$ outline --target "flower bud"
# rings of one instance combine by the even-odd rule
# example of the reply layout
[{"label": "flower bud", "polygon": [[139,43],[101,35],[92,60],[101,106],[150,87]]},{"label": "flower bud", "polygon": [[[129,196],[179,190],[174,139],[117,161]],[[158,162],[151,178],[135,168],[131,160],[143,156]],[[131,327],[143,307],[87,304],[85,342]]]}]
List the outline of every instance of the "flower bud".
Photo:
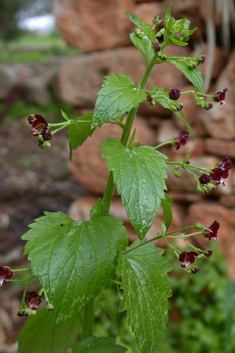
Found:
[{"label": "flower bud", "polygon": [[159,52],[161,50],[161,46],[157,43],[155,45],[154,43],[154,48],[156,52]]},{"label": "flower bud", "polygon": [[42,297],[36,292],[33,291],[31,292],[26,293],[28,296],[27,302],[29,306],[30,309],[33,310],[37,310],[42,300]]},{"label": "flower bud", "polygon": [[200,183],[202,184],[206,184],[210,182],[211,178],[211,176],[206,174],[202,174],[199,179]]},{"label": "flower bud", "polygon": [[176,88],[175,89],[171,89],[169,92],[169,97],[173,100],[178,100],[180,96],[180,90]]},{"label": "flower bud", "polygon": [[223,90],[221,90],[216,92],[212,95],[212,99],[216,102],[220,102],[220,103],[222,102],[223,103],[225,99],[225,93],[229,90],[226,88]]}]

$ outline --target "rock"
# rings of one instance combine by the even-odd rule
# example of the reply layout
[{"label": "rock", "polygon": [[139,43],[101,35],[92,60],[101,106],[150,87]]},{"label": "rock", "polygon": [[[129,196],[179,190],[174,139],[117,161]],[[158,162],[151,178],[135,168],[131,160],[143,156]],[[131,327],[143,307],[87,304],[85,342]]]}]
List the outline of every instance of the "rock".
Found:
[{"label": "rock", "polygon": [[206,139],[205,142],[205,151],[209,153],[214,154],[219,156],[224,157],[226,156],[230,158],[235,159],[235,141],[226,141],[215,139]]},{"label": "rock", "polygon": [[[84,221],[89,220],[89,213],[91,208],[96,201],[95,197],[90,196],[78,200],[73,202],[69,209],[68,213],[71,218],[77,221]],[[130,243],[138,239],[138,237],[134,229],[130,223],[130,221],[126,214],[125,206],[122,206],[121,199],[118,197],[113,199],[112,204],[110,210],[110,214],[122,220],[127,230],[129,237]],[[183,207],[176,203],[173,207],[173,218],[172,223],[169,229],[171,231],[182,227],[182,221],[183,215],[185,211]],[[155,220],[151,229],[147,232],[146,236],[146,240],[156,237],[158,232],[162,230],[161,227],[160,221],[164,221],[163,209],[160,209]],[[165,247],[165,243],[161,238],[153,242],[158,246]]]},{"label": "rock", "polygon": [[20,77],[20,74],[23,68],[23,66],[19,64],[9,65],[0,64],[0,100],[2,100],[6,99],[13,88],[19,81]]},{"label": "rock", "polygon": [[233,194],[228,194],[230,195],[225,195],[221,196],[219,200],[219,204],[221,204],[223,206],[230,208],[235,208],[235,195]]},{"label": "rock", "polygon": [[124,11],[131,12],[132,14],[134,7],[134,0],[98,0],[100,1],[92,0],[81,1],[79,0],[54,0],[54,12],[56,19],[56,23],[63,36],[69,45],[70,45],[88,52],[98,50],[117,47],[124,46],[130,43],[129,33],[133,27],[132,22],[125,16]]},{"label": "rock", "polygon": [[208,135],[217,139],[230,140],[235,138],[235,105],[234,101],[235,81],[235,48],[230,57],[229,63],[222,73],[216,84],[215,91],[222,90],[225,88],[229,89],[227,90],[225,100],[226,104],[214,103],[214,107],[208,112],[206,119],[205,116],[200,114],[199,116],[206,130]]},{"label": "rock", "polygon": [[[212,202],[199,202],[201,203],[196,203],[190,206],[188,215],[187,224],[194,224],[198,222],[202,224],[206,227],[210,226],[216,219],[220,224],[220,228],[218,232],[218,239],[219,247],[226,255],[228,262],[229,267],[228,270],[228,274],[231,280],[235,281],[235,243],[232,238],[233,238],[235,223],[235,208],[229,210],[224,207]],[[201,248],[205,249],[209,247],[210,243],[207,239],[199,235],[195,240]]]},{"label": "rock", "polygon": [[[101,87],[105,75],[109,75],[114,72],[121,72],[130,76],[137,85],[140,82],[146,68],[145,61],[141,53],[135,48],[122,48],[120,49],[108,50],[104,52],[83,55],[66,59],[61,66],[59,77],[60,93],[63,100],[78,107],[93,107],[97,98],[97,94]],[[186,84],[186,79],[180,71],[172,65],[168,63],[163,63],[160,68],[156,65],[153,70],[146,89],[150,89],[152,85],[156,85],[165,89],[171,87],[181,87]],[[158,115],[163,113],[169,115],[171,112],[157,104],[153,107],[149,103],[145,104],[141,104],[139,111],[142,116],[144,111],[148,115]],[[176,46],[170,46],[166,48],[166,55],[188,55],[189,51],[186,47],[180,48]]]},{"label": "rock", "polygon": [[185,202],[189,203],[198,202],[203,200],[203,195],[199,193],[197,194],[184,193],[170,192],[169,195],[172,199],[174,203],[177,202]]},{"label": "rock", "polygon": [[[69,162],[69,168],[72,172],[79,183],[89,191],[95,193],[103,195],[109,174],[107,168],[105,159],[101,158],[102,150],[98,148],[101,144],[101,141],[106,139],[108,137],[115,137],[120,139],[122,130],[118,125],[110,124],[104,124],[101,128],[97,128],[93,134],[92,137],[87,139],[82,146],[75,150],[73,153],[72,163]],[[135,141],[138,141],[142,139],[142,144],[146,144],[156,146],[156,137],[154,132],[148,126],[146,121],[136,116],[133,126],[132,131],[136,128],[136,134]]]}]

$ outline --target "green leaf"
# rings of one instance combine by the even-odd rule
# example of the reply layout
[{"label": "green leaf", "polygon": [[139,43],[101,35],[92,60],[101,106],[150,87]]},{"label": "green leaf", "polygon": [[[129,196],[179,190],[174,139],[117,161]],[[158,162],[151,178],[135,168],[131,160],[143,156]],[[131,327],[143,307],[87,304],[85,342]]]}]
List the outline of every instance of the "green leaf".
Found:
[{"label": "green leaf", "polygon": [[125,353],[128,349],[124,347],[123,346],[117,345],[113,342],[113,339],[107,338],[96,338],[92,336],[81,342],[75,345],[72,351],[72,353]]},{"label": "green leaf", "polygon": [[[127,310],[127,319],[135,335],[141,353],[158,353],[160,345],[165,335],[165,330],[168,317],[168,297],[171,296],[170,281],[166,273],[171,270],[171,266],[162,255],[163,249],[157,248],[152,244],[146,244],[122,255],[120,264],[118,267],[118,274],[122,276],[122,288],[125,293],[124,299],[120,307],[120,311]],[[131,249],[141,244],[139,240],[132,244]]]},{"label": "green leaf", "polygon": [[165,28],[167,28],[168,22],[170,20],[171,16],[171,2],[168,7],[166,12],[165,17],[164,24],[165,22]]},{"label": "green leaf", "polygon": [[117,118],[117,116],[122,116],[125,112],[129,112],[133,107],[137,107],[140,102],[147,101],[147,95],[143,89],[137,88],[133,81],[129,75],[125,75],[121,73],[117,74],[116,73],[105,77],[106,79],[103,84],[101,89],[98,94],[98,98],[96,102],[92,123],[92,127],[100,126],[105,123]]},{"label": "green leaf", "polygon": [[98,198],[96,202],[92,207],[90,211],[89,217],[92,221],[95,217],[102,215],[103,214],[102,209],[102,201],[101,197],[99,198]]},{"label": "green leaf", "polygon": [[78,316],[78,314],[76,314],[66,322],[59,325],[53,328],[50,327],[49,323],[51,312],[48,312],[45,307],[38,311],[36,316],[32,316],[27,319],[22,330],[18,335],[16,339],[19,343],[19,347],[18,349],[19,353],[63,353],[71,346],[76,342],[76,339],[80,330],[80,326]]},{"label": "green leaf", "polygon": [[127,232],[121,221],[113,216],[109,215],[103,215],[84,222],[77,222],[60,212],[56,213],[52,213],[46,212],[44,217],[36,219],[35,223],[29,226],[33,228],[21,238],[28,241],[25,252],[29,254],[29,258],[33,274],[39,277],[40,282],[47,293],[50,302],[54,307],[52,314],[52,323],[58,324],[68,319],[77,311],[81,311],[91,298],[97,296],[101,288],[108,288],[111,279],[115,277],[115,272],[119,251],[126,246],[127,240]]},{"label": "green leaf", "polygon": [[69,121],[68,115],[61,109],[60,109],[62,117],[66,120]]},{"label": "green leaf", "polygon": [[181,119],[185,124],[187,128],[192,136],[192,137],[194,141],[194,134],[192,129],[184,115],[182,111],[181,110],[179,111],[175,111],[175,112]]},{"label": "green leaf", "polygon": [[172,211],[171,206],[173,206],[173,202],[170,196],[165,193],[165,199],[162,199],[161,204],[163,209],[165,222],[166,230],[168,229],[171,224],[172,220]]},{"label": "green leaf", "polygon": [[149,26],[148,24],[139,18],[130,13],[124,11],[124,12],[129,19],[142,30],[145,34],[150,40],[152,43],[155,39],[155,33],[154,29]]},{"label": "green leaf", "polygon": [[163,88],[153,87],[151,89],[151,93],[153,96],[154,101],[158,102],[160,104],[165,108],[171,110],[172,112],[176,112],[179,108],[180,103],[173,100],[169,97],[169,92],[164,92]]},{"label": "green leaf", "polygon": [[123,146],[120,141],[115,138],[107,138],[101,147],[103,151],[102,157],[106,159],[107,166],[109,171],[113,171],[113,175],[114,183],[117,184],[118,193],[121,194],[122,203],[126,208],[126,212],[139,237],[143,239],[145,235],[150,228],[156,216],[157,212],[161,205],[161,199],[164,198],[164,190],[166,190],[165,179],[167,176],[166,171],[168,168],[164,160],[167,157],[154,149],[154,147],[146,146],[142,146],[131,148]]},{"label": "green leaf", "polygon": [[188,79],[201,93],[204,93],[204,85],[202,76],[198,68],[191,69],[189,68],[185,59],[186,58],[180,57],[169,56],[166,60],[178,68]]},{"label": "green leaf", "polygon": [[174,45],[175,44],[181,46],[186,46],[189,44],[186,42],[184,42],[171,37],[172,38],[170,38]]},{"label": "green leaf", "polygon": [[130,36],[132,42],[140,51],[143,55],[146,61],[147,65],[150,63],[153,58],[155,54],[153,47],[153,44],[147,36],[141,37],[141,38],[136,35],[133,32]]},{"label": "green leaf", "polygon": [[67,132],[67,136],[70,148],[70,160],[72,155],[72,151],[83,144],[83,143],[88,137],[92,135],[95,129],[96,128],[91,128],[91,124],[93,113],[94,112],[90,112],[83,115],[85,116],[80,116],[73,120],[71,120],[71,123]]}]

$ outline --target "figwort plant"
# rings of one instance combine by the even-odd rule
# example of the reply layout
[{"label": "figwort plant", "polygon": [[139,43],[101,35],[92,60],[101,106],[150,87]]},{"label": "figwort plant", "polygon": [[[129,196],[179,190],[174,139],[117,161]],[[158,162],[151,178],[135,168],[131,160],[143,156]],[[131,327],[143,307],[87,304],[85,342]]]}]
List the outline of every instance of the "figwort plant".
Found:
[{"label": "figwort plant", "polygon": [[[22,239],[27,241],[24,253],[31,262],[31,268],[13,269],[6,266],[0,268],[0,284],[19,280],[25,287],[21,306],[18,312],[18,316],[29,316],[24,327],[18,336],[19,352],[29,353],[40,352],[48,353],[55,352],[62,353],[73,345],[72,353],[85,353],[127,352],[126,348],[117,344],[111,339],[93,337],[94,302],[101,289],[107,289],[111,282],[115,282],[122,301],[119,311],[126,311],[128,322],[134,333],[139,350],[143,353],[157,353],[165,334],[165,329],[168,317],[168,299],[171,295],[170,281],[167,274],[171,270],[171,266],[163,255],[163,250],[154,246],[151,241],[161,237],[174,252],[186,273],[195,275],[199,270],[199,266],[194,267],[194,262],[212,255],[211,250],[204,250],[197,248],[188,242],[188,238],[196,235],[205,237],[209,240],[217,238],[219,224],[216,220],[210,225],[195,224],[168,232],[172,219],[172,201],[166,192],[167,170],[171,167],[176,177],[180,176],[179,168],[183,168],[196,180],[198,190],[204,194],[220,183],[224,184],[231,168],[231,161],[226,157],[213,168],[204,168],[192,165],[189,161],[189,152],[183,162],[169,161],[167,157],[158,150],[167,143],[177,149],[186,145],[189,134],[194,138],[193,131],[184,116],[180,96],[184,94],[193,94],[196,104],[207,110],[214,106],[205,100],[209,98],[216,103],[224,102],[226,89],[216,92],[211,96],[204,93],[203,81],[198,66],[205,62],[205,56],[193,57],[168,56],[163,52],[167,45],[174,44],[185,47],[190,36],[196,29],[189,30],[190,21],[186,19],[176,20],[171,16],[171,5],[169,5],[165,17],[165,27],[158,31],[154,31],[162,20],[158,17],[154,17],[152,27],[130,13],[125,14],[138,27],[130,36],[132,42],[142,53],[146,61],[146,70],[140,83],[137,87],[129,75],[121,73],[114,73],[106,77],[98,96],[94,111],[72,120],[62,111],[65,122],[54,124],[48,123],[45,118],[37,114],[32,114],[27,118],[32,127],[32,134],[37,137],[40,148],[49,148],[54,135],[59,130],[68,127],[67,135],[71,152],[82,144],[98,128],[106,123],[118,124],[123,131],[120,140],[108,137],[102,142],[101,148],[110,173],[103,198],[99,198],[90,211],[90,221],[77,222],[61,212],[45,212],[45,216],[36,219]],[[129,136],[138,107],[141,102],[149,102],[152,106],[156,102],[176,113],[183,121],[187,128],[171,139],[155,147],[144,145],[139,141],[135,141],[135,132]],[[168,62],[180,69],[195,87],[192,91],[182,92],[176,88],[163,89],[154,85],[148,92],[145,87],[154,66]],[[109,214],[115,185],[120,195],[128,216],[140,239],[128,247],[127,231],[119,219]],[[145,235],[151,227],[160,207],[163,207],[165,223],[161,222],[162,230],[152,240],[145,241]],[[182,252],[169,242],[170,238],[182,238],[190,249]],[[33,277],[38,277],[41,287],[38,291],[27,292],[27,284]],[[29,271],[33,273],[22,280],[16,278],[19,271]],[[37,311],[44,296],[47,306]],[[82,339],[76,343],[80,326],[82,327]],[[195,229],[191,234],[184,234],[189,229]]]}]

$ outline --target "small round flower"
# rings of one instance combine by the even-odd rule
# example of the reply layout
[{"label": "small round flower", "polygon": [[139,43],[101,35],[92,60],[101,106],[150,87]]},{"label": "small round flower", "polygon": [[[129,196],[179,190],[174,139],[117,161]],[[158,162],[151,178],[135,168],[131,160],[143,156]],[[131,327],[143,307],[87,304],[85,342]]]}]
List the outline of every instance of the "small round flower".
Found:
[{"label": "small round flower", "polygon": [[37,310],[42,300],[42,296],[40,296],[37,292],[34,291],[26,293],[28,296],[27,302],[29,306],[29,308],[33,310]]},{"label": "small round flower", "polygon": [[220,102],[221,104],[224,103],[225,98],[225,94],[228,90],[226,87],[224,90],[220,90],[214,93],[212,97],[212,99],[216,102]]},{"label": "small round flower", "polygon": [[22,317],[25,315],[25,310],[21,310],[21,309],[17,312],[17,316]]},{"label": "small round flower", "polygon": [[199,179],[200,183],[202,184],[206,184],[210,182],[211,178],[211,176],[206,174],[202,174]]},{"label": "small round flower", "polygon": [[147,97],[147,101],[151,102],[153,99],[152,95],[150,94],[148,94]]},{"label": "small round flower", "polygon": [[48,304],[46,307],[48,311],[50,311],[54,310],[54,306],[52,304]]},{"label": "small round flower", "polygon": [[180,96],[180,90],[176,88],[175,89],[171,89],[169,92],[169,97],[173,100],[178,100]]},{"label": "small round flower", "polygon": [[10,267],[6,266],[2,267],[0,267],[0,285],[1,287],[4,282],[6,284],[8,280],[9,279],[13,276],[13,272],[12,272]]},{"label": "small round flower", "polygon": [[181,33],[179,32],[178,31],[175,35],[175,36],[180,37],[181,37]]},{"label": "small round flower", "polygon": [[176,151],[177,150],[181,147],[181,149],[182,147],[183,149],[186,144],[188,136],[189,138],[189,132],[187,130],[183,130],[174,138],[173,142],[176,147]]},{"label": "small round flower", "polygon": [[199,57],[198,60],[198,64],[200,65],[204,63],[205,63],[206,58],[205,55],[203,55]]},{"label": "small round flower", "polygon": [[35,119],[33,115],[30,114],[27,119],[28,119],[29,124],[32,124],[33,123]]},{"label": "small round flower", "polygon": [[35,119],[32,124],[32,133],[34,136],[38,136],[44,133],[46,130],[48,126],[48,124],[46,120],[40,115],[38,114],[36,114],[34,115]]},{"label": "small round flower", "polygon": [[195,262],[196,258],[198,255],[198,253],[193,251],[188,252],[187,250],[183,252],[179,255],[179,260],[181,263],[181,267],[188,268],[189,268],[191,264]]},{"label": "small round flower", "polygon": [[217,239],[217,233],[220,226],[220,225],[216,220],[207,228],[205,228],[205,230],[203,232],[204,237],[208,238],[210,241],[213,237],[213,239]]},{"label": "small round flower", "polygon": [[161,50],[161,46],[159,44],[155,44],[154,47],[155,51],[158,52]]},{"label": "small round flower", "polygon": [[205,254],[206,257],[208,257],[212,256],[212,250],[207,250],[207,252]]},{"label": "small round flower", "polygon": [[200,269],[199,267],[194,267],[194,268],[191,272],[192,274],[196,274]]},{"label": "small round flower", "polygon": [[208,103],[207,106],[208,111],[209,110],[213,108],[213,104],[212,103]]},{"label": "small round flower", "polygon": [[48,130],[46,130],[42,135],[44,141],[51,140],[52,139],[52,135],[50,131]]}]

